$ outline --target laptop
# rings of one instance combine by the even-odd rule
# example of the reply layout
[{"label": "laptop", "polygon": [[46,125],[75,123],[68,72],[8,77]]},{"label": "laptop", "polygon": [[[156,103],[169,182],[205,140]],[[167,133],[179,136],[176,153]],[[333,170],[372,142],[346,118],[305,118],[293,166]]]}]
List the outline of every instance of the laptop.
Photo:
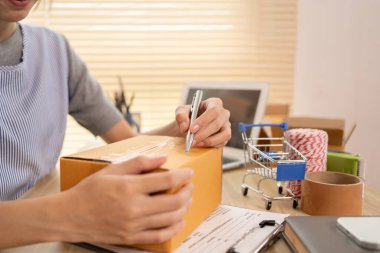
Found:
[{"label": "laptop", "polygon": [[[222,99],[224,107],[230,111],[230,119],[232,131],[232,136],[230,140],[223,149],[223,170],[226,170],[239,167],[244,163],[244,148],[241,134],[238,127],[239,122],[256,124],[260,123],[263,117],[268,98],[269,88],[269,84],[265,83],[249,82],[221,81],[222,82],[199,81],[194,82],[189,82],[185,84],[184,94],[182,103],[191,104],[194,92],[199,89],[203,91],[203,100],[212,97],[218,97]],[[251,137],[258,137],[259,132],[259,128],[253,128],[247,131],[247,135]]]}]

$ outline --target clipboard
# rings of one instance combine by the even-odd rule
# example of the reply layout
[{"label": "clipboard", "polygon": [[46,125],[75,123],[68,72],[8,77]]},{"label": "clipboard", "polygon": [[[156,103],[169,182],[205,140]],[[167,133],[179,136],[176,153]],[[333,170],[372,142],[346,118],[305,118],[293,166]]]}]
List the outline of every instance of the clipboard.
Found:
[{"label": "clipboard", "polygon": [[282,236],[284,231],[285,225],[285,221],[278,226],[277,227],[273,232],[259,247],[258,251],[259,253],[266,252],[277,240],[281,239]]},{"label": "clipboard", "polygon": [[[187,252],[198,253],[208,252],[223,253],[227,252],[232,245],[236,244],[233,252],[245,253],[246,252],[263,252],[268,248],[280,237],[281,233],[284,229],[284,222],[288,214],[283,214],[266,212],[226,205],[220,205],[173,253],[189,253]],[[138,250],[130,247],[98,244],[79,243],[75,245],[89,249],[96,252],[141,253],[146,253],[147,251]],[[276,226],[266,226],[260,229],[259,223],[264,220],[275,220]],[[255,231],[246,235],[249,231],[257,227]],[[235,243],[239,240],[241,240],[238,244]],[[245,236],[243,240],[240,239]]]}]

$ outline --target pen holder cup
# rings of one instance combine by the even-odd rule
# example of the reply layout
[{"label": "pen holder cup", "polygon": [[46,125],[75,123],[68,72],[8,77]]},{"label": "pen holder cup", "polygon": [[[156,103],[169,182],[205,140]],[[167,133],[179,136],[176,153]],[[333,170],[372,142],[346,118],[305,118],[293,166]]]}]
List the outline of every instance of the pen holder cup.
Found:
[{"label": "pen holder cup", "polygon": [[302,183],[302,193],[301,198],[302,208],[304,212],[310,215],[329,216],[349,216],[362,215],[363,195],[364,185],[363,180],[359,177],[344,173],[324,171],[326,172],[313,172],[305,174],[305,179]]}]

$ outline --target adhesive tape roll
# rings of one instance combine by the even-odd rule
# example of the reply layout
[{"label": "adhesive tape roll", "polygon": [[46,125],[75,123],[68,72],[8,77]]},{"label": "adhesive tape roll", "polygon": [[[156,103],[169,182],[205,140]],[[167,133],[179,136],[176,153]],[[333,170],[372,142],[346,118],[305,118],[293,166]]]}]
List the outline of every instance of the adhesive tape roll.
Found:
[{"label": "adhesive tape roll", "polygon": [[301,198],[302,208],[305,213],[312,215],[350,216],[358,215],[362,215],[363,185],[363,180],[359,177],[343,173],[324,171],[326,172],[313,172],[305,174],[305,179],[302,183],[302,193]]}]

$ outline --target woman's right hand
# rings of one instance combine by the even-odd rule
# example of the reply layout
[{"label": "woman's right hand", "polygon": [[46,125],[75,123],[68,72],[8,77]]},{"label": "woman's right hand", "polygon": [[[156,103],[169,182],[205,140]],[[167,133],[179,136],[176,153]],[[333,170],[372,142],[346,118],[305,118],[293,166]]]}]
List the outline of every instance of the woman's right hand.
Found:
[{"label": "woman's right hand", "polygon": [[[184,226],[183,216],[187,211],[191,201],[192,192],[194,187],[190,181],[193,173],[191,169],[182,169],[153,173],[145,173],[160,167],[166,161],[166,157],[151,157],[141,156],[125,162],[111,165],[85,179],[74,187],[62,193],[64,204],[61,209],[64,219],[60,228],[66,241],[73,242],[85,242],[115,244],[159,243],[169,239],[181,230]],[[165,190],[181,187],[178,191],[172,194],[161,193]]]}]

